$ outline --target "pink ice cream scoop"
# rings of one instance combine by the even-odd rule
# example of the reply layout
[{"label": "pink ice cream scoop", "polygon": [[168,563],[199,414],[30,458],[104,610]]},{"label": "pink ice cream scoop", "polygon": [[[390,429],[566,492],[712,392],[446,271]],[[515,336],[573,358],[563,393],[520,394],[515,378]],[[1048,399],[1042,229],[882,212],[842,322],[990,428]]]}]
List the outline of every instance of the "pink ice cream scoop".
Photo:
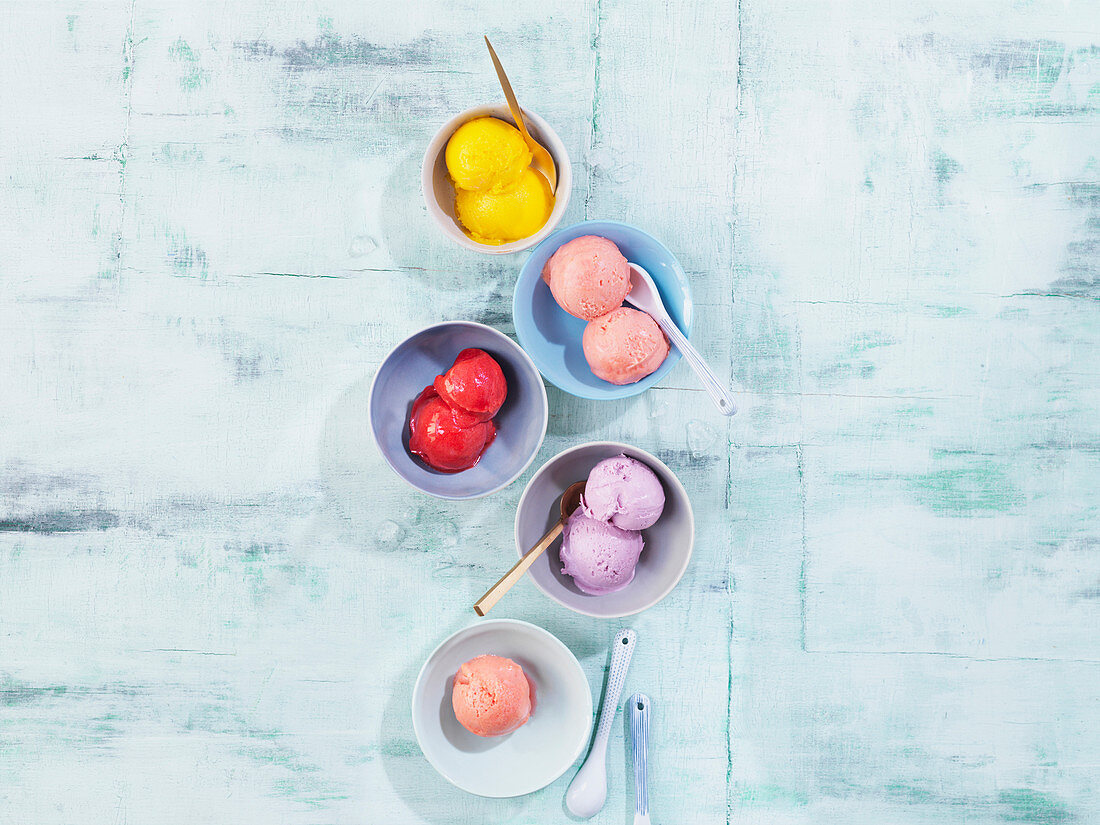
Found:
[{"label": "pink ice cream scoop", "polygon": [[634,309],[621,307],[589,322],[583,333],[582,346],[585,357],[592,371],[597,377],[616,385],[635,383],[655,371],[663,363],[669,352],[669,346],[664,334],[650,315]]},{"label": "pink ice cream scoop", "polygon": [[644,543],[640,533],[621,529],[611,524],[588,517],[581,508],[577,510],[566,522],[559,556],[562,564],[562,572],[572,577],[578,589],[589,595],[601,595],[621,590],[633,580],[635,571]]},{"label": "pink ice cream scoop", "polygon": [[456,718],[466,729],[479,736],[486,737],[500,736],[511,732],[524,725],[532,713],[534,690],[521,666],[510,659],[493,655],[481,655],[461,665],[455,676],[452,692],[452,705]]},{"label": "pink ice cream scoop", "polygon": [[549,286],[557,303],[568,313],[585,320],[597,318],[621,306],[631,286],[629,264],[615,244],[606,238],[590,235],[577,238],[559,247],[543,267],[542,277]]},{"label": "pink ice cream scoop", "polygon": [[643,530],[655,524],[663,513],[665,501],[665,492],[657,475],[645,464],[624,455],[620,455],[600,461],[589,474],[581,502],[583,510],[589,518],[608,523],[623,530]]}]

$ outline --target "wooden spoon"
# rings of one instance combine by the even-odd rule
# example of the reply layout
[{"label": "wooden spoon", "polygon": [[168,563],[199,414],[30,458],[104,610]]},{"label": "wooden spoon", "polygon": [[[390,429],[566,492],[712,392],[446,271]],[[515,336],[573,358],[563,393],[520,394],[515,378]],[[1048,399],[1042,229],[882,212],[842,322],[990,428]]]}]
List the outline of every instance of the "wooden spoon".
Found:
[{"label": "wooden spoon", "polygon": [[483,616],[498,602],[501,597],[519,581],[533,563],[561,533],[565,522],[580,505],[580,498],[585,488],[585,481],[580,481],[573,484],[564,491],[560,503],[560,520],[500,579],[473,605],[474,612],[479,616]]},{"label": "wooden spoon", "polygon": [[551,193],[556,195],[557,176],[556,167],[553,159],[547,149],[533,139],[529,133],[522,116],[522,112],[503,68],[486,35],[485,40],[487,46],[510,111],[518,129],[532,154],[532,167],[547,179]]}]

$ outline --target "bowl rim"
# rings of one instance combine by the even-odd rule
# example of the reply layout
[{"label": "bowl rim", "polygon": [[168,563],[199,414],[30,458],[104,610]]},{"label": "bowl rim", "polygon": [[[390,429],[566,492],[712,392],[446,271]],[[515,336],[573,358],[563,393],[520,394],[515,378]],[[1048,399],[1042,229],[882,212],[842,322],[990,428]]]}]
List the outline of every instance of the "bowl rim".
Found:
[{"label": "bowl rim", "polygon": [[[597,225],[618,227],[643,236],[662,249],[673,263],[672,267],[683,296],[684,328],[680,329],[690,340],[694,319],[694,304],[690,282],[678,257],[661,241],[650,233],[634,225],[610,219],[588,219],[557,229],[541,241],[530,253],[520,268],[513,291],[512,312],[517,338],[524,349],[529,350],[526,324],[518,324],[520,292],[519,285],[531,262],[544,245],[549,245],[558,235],[583,227],[593,227]],[[611,401],[634,397],[643,393],[666,378],[683,356],[680,350],[670,343],[669,354],[661,366],[650,375],[628,385],[616,385],[606,382],[608,389],[587,389],[577,390],[563,386],[536,361],[536,366],[547,381],[572,396],[597,401]]]},{"label": "bowl rim", "polygon": [[626,453],[632,452],[644,457],[643,463],[651,462],[664,470],[675,483],[675,487],[686,507],[689,520],[689,537],[687,551],[679,570],[667,586],[655,599],[636,609],[620,613],[600,613],[582,609],[566,603],[542,584],[528,572],[526,578],[547,597],[569,610],[587,616],[603,619],[621,618],[637,614],[657,605],[672,592],[682,579],[693,556],[696,530],[694,512],[687,490],[676,474],[670,467],[650,452],[630,444],[612,441],[588,441],[563,450],[546,461],[533,475],[526,485],[517,505],[513,531],[516,550],[521,558],[530,548],[523,547],[520,537],[520,514],[525,506],[533,485],[552,465],[571,454],[587,448],[602,447]]},{"label": "bowl rim", "polygon": [[[439,774],[454,786],[468,793],[486,798],[510,798],[527,795],[547,787],[563,775],[584,752],[591,734],[593,723],[593,704],[591,688],[583,668],[573,651],[554,634],[545,628],[524,620],[507,618],[477,620],[452,633],[440,642],[425,659],[419,671],[411,693],[410,706],[414,735],[424,757]],[[534,787],[511,794],[482,794],[464,787],[435,762],[425,749],[416,710],[424,685],[425,673],[429,665],[445,646],[476,629],[486,628],[491,625],[504,625],[521,626],[535,631],[565,652],[585,688],[583,693],[587,698],[587,710],[583,715],[586,720],[586,729],[571,757],[552,778]]]},{"label": "bowl rim", "polygon": [[[413,332],[394,345],[381,360],[371,380],[367,404],[368,423],[376,448],[393,472],[407,484],[418,492],[440,499],[454,501],[476,500],[493,494],[512,484],[528,469],[540,451],[547,432],[549,416],[549,405],[545,386],[540,372],[524,348],[501,331],[480,322],[463,320],[451,320],[428,325]],[[520,360],[528,366],[539,379],[535,382],[540,388],[542,417],[541,434],[526,462],[511,477],[494,487],[485,491],[466,495],[450,495],[431,492],[419,486],[401,472],[380,445],[380,441],[373,414],[374,399],[377,382],[383,368],[396,351],[421,334],[442,328],[455,326],[479,328],[487,331],[505,342],[519,354]]]},{"label": "bowl rim", "polygon": [[570,201],[572,186],[572,173],[571,162],[564,143],[553,128],[541,116],[522,106],[522,114],[531,121],[543,138],[545,146],[554,159],[558,174],[554,208],[543,227],[530,236],[501,245],[491,245],[478,243],[465,234],[442,208],[434,195],[434,170],[439,156],[450,137],[462,124],[480,117],[491,116],[516,125],[508,108],[504,103],[485,103],[467,109],[455,115],[440,127],[428,143],[422,162],[421,177],[422,192],[427,209],[435,224],[450,240],[467,249],[484,254],[503,255],[524,251],[533,247],[547,238],[560,224]]}]

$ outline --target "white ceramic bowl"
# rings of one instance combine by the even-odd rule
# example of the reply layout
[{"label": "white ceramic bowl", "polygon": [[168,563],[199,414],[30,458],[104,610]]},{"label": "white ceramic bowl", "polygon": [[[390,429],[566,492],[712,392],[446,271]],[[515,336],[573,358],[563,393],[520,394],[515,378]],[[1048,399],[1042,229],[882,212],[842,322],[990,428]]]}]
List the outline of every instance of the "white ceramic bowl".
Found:
[{"label": "white ceramic bowl", "polygon": [[558,177],[554,208],[545,225],[535,234],[520,240],[500,245],[490,245],[478,243],[465,234],[457,220],[454,209],[454,188],[447,172],[445,161],[445,148],[452,134],[465,122],[482,117],[491,116],[516,125],[506,105],[499,104],[478,106],[462,112],[443,125],[430,142],[424,157],[422,169],[422,187],[428,211],[434,221],[449,238],[465,248],[487,254],[507,254],[529,249],[547,237],[560,222],[568,205],[572,184],[571,164],[564,144],[554,131],[543,119],[527,110],[523,110],[531,136],[549,151],[557,168]]},{"label": "white ceramic bowl", "polygon": [[622,590],[602,595],[585,594],[576,587],[571,577],[561,572],[560,552],[561,540],[557,539],[527,571],[536,587],[557,602],[578,613],[603,618],[620,617],[638,613],[656,604],[669,594],[683,576],[692,555],[694,538],[694,518],[689,498],[683,486],[669,467],[654,456],[630,445],[614,442],[590,442],[561,452],[546,463],[533,475],[519,501],[515,522],[515,545],[521,557],[560,518],[560,495],[572,483],[586,479],[595,465],[606,458],[624,454],[649,466],[659,478],[665,490],[665,509],[657,523],[642,532],[645,543],[633,580]]},{"label": "white ceramic bowl", "polygon": [[[544,629],[520,620],[482,620],[450,636],[431,654],[421,670],[412,694],[412,717],[415,736],[427,760],[444,778],[465,791],[485,797],[512,797],[534,792],[556,780],[581,756],[587,744],[592,722],[592,699],[587,679],[577,659],[561,641]],[[502,737],[481,738],[463,728],[455,717],[451,702],[454,675],[462,663],[483,654],[500,655],[519,663],[535,687],[535,705],[529,720],[515,731]]]}]

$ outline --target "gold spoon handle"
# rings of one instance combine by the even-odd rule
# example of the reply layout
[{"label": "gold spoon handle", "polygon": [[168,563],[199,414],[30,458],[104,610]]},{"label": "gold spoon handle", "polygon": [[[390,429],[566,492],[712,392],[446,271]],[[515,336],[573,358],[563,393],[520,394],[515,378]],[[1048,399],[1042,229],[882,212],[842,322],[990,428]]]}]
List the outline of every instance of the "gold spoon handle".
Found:
[{"label": "gold spoon handle", "polygon": [[530,143],[532,139],[527,130],[517,99],[494,49],[486,36],[485,41],[487,46],[510,111],[516,123],[517,128],[521,131],[526,141]]},{"label": "gold spoon handle", "polygon": [[510,111],[518,129],[532,154],[532,165],[535,170],[544,176],[549,186],[551,194],[555,194],[557,189],[557,168],[552,156],[546,148],[532,138],[528,130],[516,97],[493,47],[486,36],[485,41],[487,46]]},{"label": "gold spoon handle", "polygon": [[475,603],[473,609],[478,616],[484,616],[523,576],[533,563],[559,535],[563,529],[563,522],[559,520],[542,538],[534,547],[530,550]]}]

